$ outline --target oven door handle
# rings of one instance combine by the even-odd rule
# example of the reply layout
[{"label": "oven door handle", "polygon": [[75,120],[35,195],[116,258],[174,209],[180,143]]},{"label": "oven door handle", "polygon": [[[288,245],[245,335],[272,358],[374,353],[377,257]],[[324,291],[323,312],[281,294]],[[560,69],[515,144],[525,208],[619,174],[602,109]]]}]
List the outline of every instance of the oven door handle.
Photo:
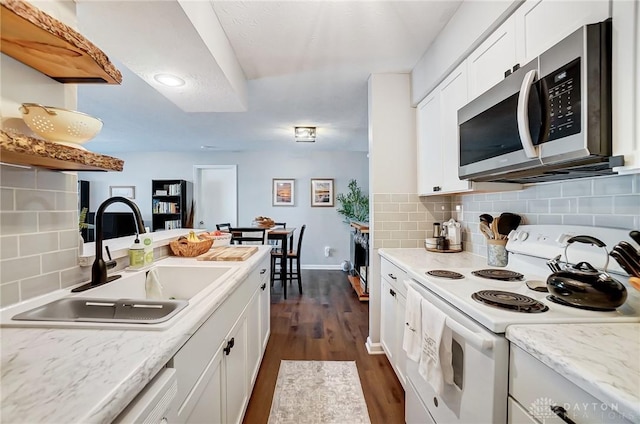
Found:
[{"label": "oven door handle", "polygon": [[[485,338],[479,333],[473,332],[453,319],[447,317],[444,324],[452,331],[463,337],[466,343],[468,343],[479,350],[492,350],[494,346],[494,340]],[[415,284],[404,279],[403,283],[407,288]]]},{"label": "oven door handle", "polygon": [[493,340],[484,338],[478,333],[476,333],[468,329],[454,320],[446,317],[446,326],[452,331],[458,334],[468,343],[477,349],[482,350],[492,350],[494,345]]}]

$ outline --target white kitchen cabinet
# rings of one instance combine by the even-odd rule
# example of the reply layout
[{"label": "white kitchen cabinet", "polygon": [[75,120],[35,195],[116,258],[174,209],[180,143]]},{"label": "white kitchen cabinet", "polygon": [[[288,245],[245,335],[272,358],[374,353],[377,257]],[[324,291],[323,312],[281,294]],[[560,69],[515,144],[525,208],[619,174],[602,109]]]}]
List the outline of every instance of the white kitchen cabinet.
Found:
[{"label": "white kitchen cabinet", "polygon": [[610,17],[610,0],[565,1],[549,0],[528,0],[514,12],[517,35],[516,43],[518,50],[518,56],[521,63],[525,64],[557,43],[583,25],[603,21]]},{"label": "white kitchen cabinet", "polygon": [[406,290],[403,281],[408,278],[406,272],[389,261],[381,257],[381,312],[380,341],[390,363],[403,387],[406,387],[406,352],[403,351],[402,345],[405,322],[406,298]]},{"label": "white kitchen cabinet", "polygon": [[555,423],[565,423],[558,415],[561,411],[553,412],[553,407],[558,406],[563,408],[568,418],[580,424],[594,423],[630,423],[623,416],[616,412],[615,405],[606,405],[514,344],[510,344],[508,424],[529,424],[534,422]]},{"label": "white kitchen cabinet", "polygon": [[640,28],[640,5],[639,1],[613,0],[612,4],[613,36],[613,45],[612,60],[613,64],[612,85],[613,155],[623,155],[625,159],[625,166],[613,169],[618,173],[640,173]]},{"label": "white kitchen cabinet", "polygon": [[267,272],[263,275],[263,279],[260,285],[259,299],[260,321],[260,327],[261,355],[265,350],[269,339],[270,333],[270,285],[268,267],[266,267]]},{"label": "white kitchen cabinet", "polygon": [[440,91],[436,89],[422,101],[418,105],[416,109],[417,141],[417,157],[418,161],[417,168],[417,183],[418,193],[423,194],[429,194],[437,192],[443,173],[442,152],[441,143],[436,142],[441,139],[440,134],[441,127],[440,120]]},{"label": "white kitchen cabinet", "polygon": [[518,61],[516,45],[516,34],[515,17],[512,16],[499,27],[479,46],[468,56],[468,86],[469,100],[472,100],[492,87],[505,78],[505,71],[512,70]]},{"label": "white kitchen cabinet", "polygon": [[444,81],[417,106],[416,113],[417,126],[418,194],[422,196],[457,193],[475,191],[494,191],[518,189],[522,186],[517,184],[495,183],[478,183],[458,179],[459,157],[459,136],[457,111],[468,102],[467,60],[446,77]]},{"label": "white kitchen cabinet", "polygon": [[247,309],[249,323],[257,323],[256,325],[252,324],[248,326],[248,362],[251,367],[249,370],[249,385],[253,385],[257,377],[263,353],[266,348],[270,331],[270,299],[268,263],[266,260],[258,268],[258,272],[253,277],[258,288],[252,298]]},{"label": "white kitchen cabinet", "polygon": [[[253,364],[248,364],[247,351],[247,314],[243,314],[236,324],[227,339],[229,341],[223,350],[225,355],[224,360],[224,367],[226,399],[226,418],[224,422],[232,424],[237,424],[241,423],[250,394],[249,385],[249,368],[253,369]],[[259,324],[254,321],[253,325]]]},{"label": "white kitchen cabinet", "polygon": [[264,275],[268,276],[269,258],[267,257],[251,271],[247,277],[189,339],[175,355],[169,365],[176,370],[178,385],[175,401],[177,413],[177,422],[188,423],[212,422],[219,423],[241,423],[266,345],[264,337],[268,337],[269,331],[264,329],[263,314],[260,310],[260,303],[264,296],[262,286],[265,282]]}]

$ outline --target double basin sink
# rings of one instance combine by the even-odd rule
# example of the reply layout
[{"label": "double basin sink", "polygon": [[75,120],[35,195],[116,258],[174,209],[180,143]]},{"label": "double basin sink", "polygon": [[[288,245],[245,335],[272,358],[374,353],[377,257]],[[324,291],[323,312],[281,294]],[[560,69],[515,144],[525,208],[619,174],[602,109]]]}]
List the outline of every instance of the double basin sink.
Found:
[{"label": "double basin sink", "polygon": [[125,272],[121,278],[83,292],[63,295],[54,300],[46,299],[35,305],[28,303],[20,308],[3,311],[0,323],[4,326],[31,327],[42,327],[121,328],[164,329],[172,325],[172,319],[181,311],[192,307],[222,286],[238,268],[227,266],[192,266],[156,265],[152,268],[162,289],[148,293],[146,281],[149,271]]}]

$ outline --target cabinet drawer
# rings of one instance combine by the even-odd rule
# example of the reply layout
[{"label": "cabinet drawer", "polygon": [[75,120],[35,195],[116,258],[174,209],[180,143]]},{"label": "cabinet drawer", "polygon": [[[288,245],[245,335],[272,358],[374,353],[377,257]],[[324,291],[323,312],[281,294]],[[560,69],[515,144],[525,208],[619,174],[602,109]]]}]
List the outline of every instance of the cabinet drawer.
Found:
[{"label": "cabinet drawer", "polygon": [[508,424],[539,424],[521,405],[516,402],[513,398],[509,397],[508,400]]},{"label": "cabinet drawer", "polygon": [[535,418],[542,422],[549,423],[563,423],[564,421],[551,411],[551,406],[556,405],[563,407],[567,412],[567,416],[574,421],[581,424],[592,423],[629,423],[622,416],[615,411],[615,405],[611,406],[606,405],[523,350],[511,344],[509,383],[509,394],[526,410],[532,411]]},{"label": "cabinet drawer", "polygon": [[404,280],[409,279],[407,272],[406,272],[385,258],[381,258],[381,274],[383,278],[385,278],[394,289],[395,290],[400,293],[406,298],[407,292],[406,288],[403,282]]}]

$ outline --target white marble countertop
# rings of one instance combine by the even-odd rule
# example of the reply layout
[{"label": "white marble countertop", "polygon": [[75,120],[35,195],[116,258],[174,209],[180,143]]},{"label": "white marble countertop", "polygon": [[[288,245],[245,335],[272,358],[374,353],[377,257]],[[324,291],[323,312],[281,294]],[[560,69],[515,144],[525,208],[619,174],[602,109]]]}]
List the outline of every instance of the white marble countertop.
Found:
[{"label": "white marble countertop", "polygon": [[143,330],[32,328],[2,328],[0,352],[1,365],[0,396],[0,422],[7,423],[106,423],[113,421],[201,325],[233,291],[248,274],[269,253],[269,247],[265,247],[244,262],[208,262],[187,258],[171,257],[158,262],[169,264],[199,266],[236,266],[240,268],[217,290],[197,304],[172,326],[163,331]]},{"label": "white marble countertop", "polygon": [[413,269],[421,269],[426,267],[433,268],[457,268],[461,267],[468,268],[487,268],[487,263],[486,258],[466,251],[451,253],[428,252],[423,248],[381,248],[378,251],[381,256],[389,260],[401,268],[406,270]]},{"label": "white marble countertop", "polygon": [[507,328],[506,336],[512,342],[602,402],[610,406],[632,422],[640,422],[640,323],[621,324],[564,324],[514,325]]}]

